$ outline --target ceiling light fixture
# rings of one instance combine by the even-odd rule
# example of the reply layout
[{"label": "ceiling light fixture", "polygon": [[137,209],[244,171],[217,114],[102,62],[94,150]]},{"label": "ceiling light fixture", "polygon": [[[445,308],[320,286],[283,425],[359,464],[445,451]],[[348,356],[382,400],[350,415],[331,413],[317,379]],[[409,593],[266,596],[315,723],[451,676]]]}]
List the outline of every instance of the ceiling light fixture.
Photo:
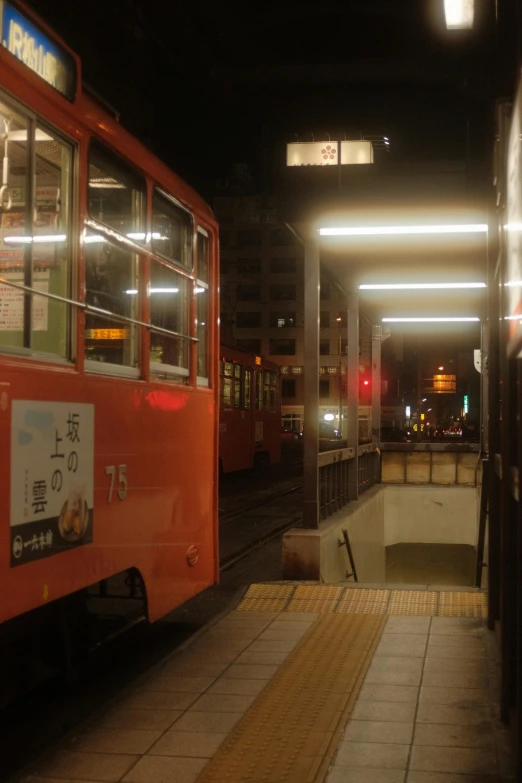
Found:
[{"label": "ceiling light fixture", "polygon": [[318,229],[320,236],[361,236],[384,235],[418,235],[441,234],[478,233],[487,233],[488,229],[487,224],[480,223],[476,224],[454,224],[432,225],[386,226],[330,227],[324,227]]},{"label": "ceiling light fixture", "polygon": [[424,323],[447,322],[447,323],[454,322],[480,322],[480,317],[386,317],[382,318],[382,322],[387,323]]},{"label": "ceiling light fixture", "polygon": [[363,284],[359,285],[359,290],[394,290],[449,289],[481,289],[486,288],[486,283],[482,282],[457,282],[453,283],[406,283],[374,284]]}]

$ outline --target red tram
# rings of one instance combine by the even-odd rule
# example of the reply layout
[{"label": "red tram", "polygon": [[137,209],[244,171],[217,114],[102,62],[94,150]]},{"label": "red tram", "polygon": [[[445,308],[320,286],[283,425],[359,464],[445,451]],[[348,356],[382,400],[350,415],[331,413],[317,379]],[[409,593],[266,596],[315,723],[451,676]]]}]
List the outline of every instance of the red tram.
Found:
[{"label": "red tram", "polygon": [[219,363],[220,383],[219,466],[222,473],[257,467],[263,463],[275,463],[281,459],[281,383],[279,367],[274,363],[263,358],[238,349],[221,346],[221,358]]},{"label": "red tram", "polygon": [[80,61],[76,55],[24,5],[7,0],[0,4],[0,148],[4,162],[0,199],[0,622],[16,617],[113,576],[130,572],[142,581],[149,620],[155,620],[218,579],[217,501],[218,397],[218,233],[211,211],[199,196],[130,135],[105,108],[82,88]]}]

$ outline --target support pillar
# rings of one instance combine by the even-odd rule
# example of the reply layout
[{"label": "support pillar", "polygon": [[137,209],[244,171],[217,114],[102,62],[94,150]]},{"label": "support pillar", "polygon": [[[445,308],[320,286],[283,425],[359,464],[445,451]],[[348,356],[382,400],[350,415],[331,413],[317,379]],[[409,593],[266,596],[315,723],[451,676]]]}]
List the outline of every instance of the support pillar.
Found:
[{"label": "support pillar", "polygon": [[371,414],[372,428],[372,442],[379,443],[380,439],[381,417],[381,357],[382,335],[382,326],[378,325],[372,325],[372,354],[371,358],[372,370],[372,410]]},{"label": "support pillar", "polygon": [[355,458],[350,461],[348,481],[349,500],[355,500],[358,496],[358,430],[359,364],[359,320],[358,297],[357,293],[350,293],[347,298],[347,342],[346,375],[347,379],[346,388],[347,395],[346,406],[347,410],[346,421],[346,430],[347,446],[355,448]]},{"label": "support pillar", "polygon": [[304,322],[304,355],[305,359],[304,390],[304,490],[303,523],[305,528],[317,528],[319,521],[318,443],[319,415],[319,334],[320,312],[320,257],[318,241],[307,240],[304,249],[304,269],[305,273],[304,290],[305,315]]}]

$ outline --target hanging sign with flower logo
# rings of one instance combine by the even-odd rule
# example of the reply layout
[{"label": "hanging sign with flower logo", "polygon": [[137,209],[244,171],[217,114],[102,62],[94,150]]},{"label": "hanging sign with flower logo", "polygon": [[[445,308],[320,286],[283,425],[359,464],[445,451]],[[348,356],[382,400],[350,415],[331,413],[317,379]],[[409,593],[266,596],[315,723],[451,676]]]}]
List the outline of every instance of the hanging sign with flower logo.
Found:
[{"label": "hanging sign with flower logo", "polygon": [[287,156],[286,165],[291,167],[302,166],[331,166],[369,163],[373,163],[373,150],[371,142],[366,140],[356,140],[352,141],[344,140],[339,143],[333,142],[296,142],[287,144]]}]

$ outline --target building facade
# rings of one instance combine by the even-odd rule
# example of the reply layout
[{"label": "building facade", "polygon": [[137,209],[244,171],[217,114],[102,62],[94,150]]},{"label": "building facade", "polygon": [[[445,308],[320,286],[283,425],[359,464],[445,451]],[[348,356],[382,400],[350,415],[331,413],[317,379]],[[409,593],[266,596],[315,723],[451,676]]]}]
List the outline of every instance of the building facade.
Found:
[{"label": "building facade", "polygon": [[[287,225],[279,222],[274,197],[230,195],[224,193],[214,199],[214,210],[220,223],[221,251],[221,342],[266,356],[279,364],[282,372],[282,412],[284,425],[301,432],[303,424],[304,400],[304,267],[303,247],[299,239]],[[346,297],[333,281],[322,275],[320,290],[320,375],[319,379],[320,419],[330,420],[334,427],[339,428],[339,412],[342,418],[343,399],[345,395],[346,315]],[[361,316],[359,326],[360,373],[362,377],[371,376],[371,323]],[[364,441],[364,420],[370,417],[368,408],[361,399],[360,427]]]}]

